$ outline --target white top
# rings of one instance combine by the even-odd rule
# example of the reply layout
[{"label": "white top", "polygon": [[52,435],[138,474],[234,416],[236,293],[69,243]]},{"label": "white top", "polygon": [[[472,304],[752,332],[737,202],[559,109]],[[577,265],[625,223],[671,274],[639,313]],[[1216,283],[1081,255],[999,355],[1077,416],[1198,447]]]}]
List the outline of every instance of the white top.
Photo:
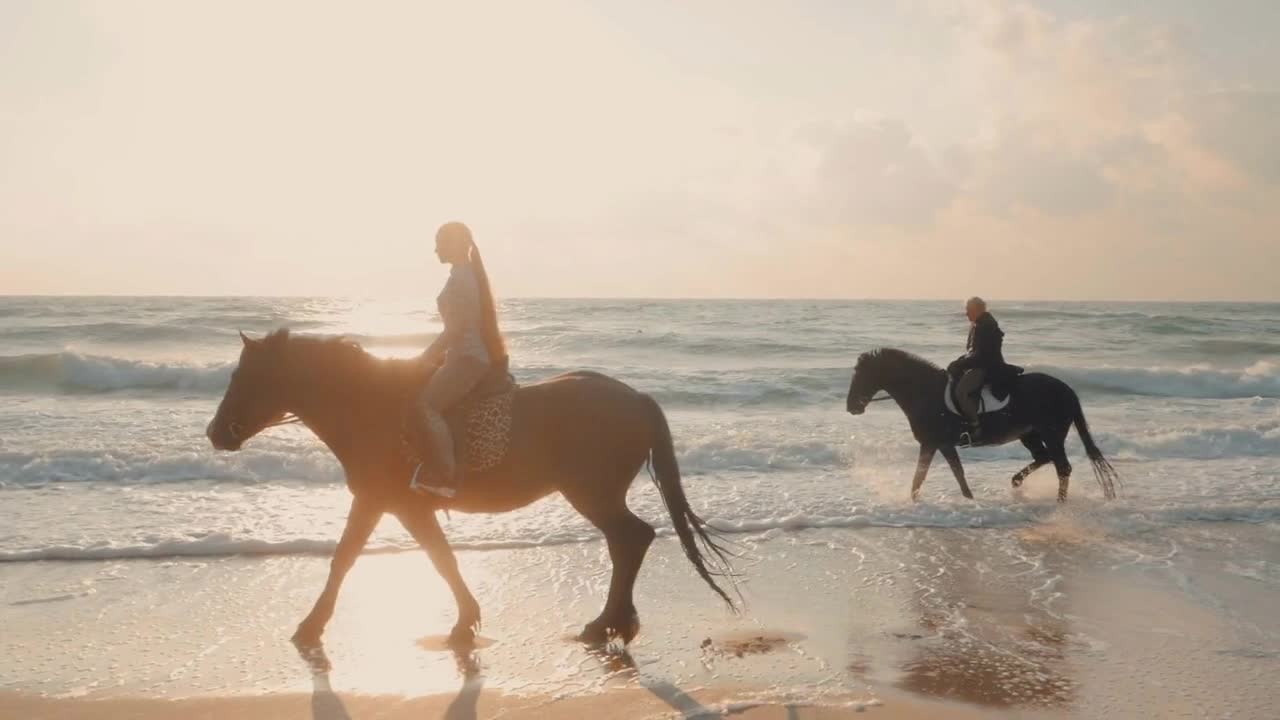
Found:
[{"label": "white top", "polygon": [[437,299],[437,305],[444,327],[443,333],[433,342],[430,350],[444,350],[447,360],[449,356],[455,354],[489,363],[491,359],[483,338],[483,315],[480,298],[480,290],[473,266],[469,263],[453,264],[449,278]]}]

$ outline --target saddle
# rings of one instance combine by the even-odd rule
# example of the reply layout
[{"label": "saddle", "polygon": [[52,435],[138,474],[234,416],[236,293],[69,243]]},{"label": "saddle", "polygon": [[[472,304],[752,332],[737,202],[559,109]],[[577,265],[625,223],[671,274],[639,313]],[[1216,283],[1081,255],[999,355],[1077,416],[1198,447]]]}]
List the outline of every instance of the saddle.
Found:
[{"label": "saddle", "polygon": [[[1005,409],[1009,404],[1012,396],[1011,392],[1001,399],[994,394],[990,383],[985,383],[982,388],[978,400],[978,414],[995,412]],[[949,377],[944,393],[944,401],[947,411],[958,416],[962,415],[955,403],[954,380]]]},{"label": "saddle", "polygon": [[[1026,371],[1020,366],[1005,364],[1005,374],[994,382],[984,383],[978,398],[978,411],[980,415],[1005,410],[1011,402],[1013,382]],[[949,372],[947,378],[947,384],[944,390],[944,403],[948,412],[958,416],[963,415],[956,406],[954,385],[957,379]],[[997,394],[997,389],[1003,396]]]},{"label": "saddle", "polygon": [[[510,373],[508,358],[504,356],[463,400],[444,414],[453,436],[458,467],[469,472],[482,472],[494,468],[504,460],[510,446],[514,396],[519,387]],[[406,458],[415,466],[420,460],[420,444],[415,417],[417,396],[423,385],[419,382],[412,384],[405,400],[402,424],[402,445]],[[424,381],[429,373],[423,372]]]}]

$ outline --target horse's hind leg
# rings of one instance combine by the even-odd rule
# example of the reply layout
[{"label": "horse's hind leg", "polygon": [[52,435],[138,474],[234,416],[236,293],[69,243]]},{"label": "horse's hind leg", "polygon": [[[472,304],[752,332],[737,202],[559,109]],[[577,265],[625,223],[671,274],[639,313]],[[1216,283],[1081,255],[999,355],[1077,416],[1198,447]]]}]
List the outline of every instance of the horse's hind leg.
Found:
[{"label": "horse's hind leg", "polygon": [[1058,502],[1066,502],[1070,476],[1072,472],[1072,467],[1066,455],[1065,446],[1066,428],[1059,432],[1054,432],[1046,443],[1050,457],[1056,468],[1059,480]]},{"label": "horse's hind leg", "polygon": [[579,637],[583,642],[598,644],[606,642],[613,637],[617,637],[628,644],[639,631],[639,621],[633,598],[633,590],[643,560],[655,536],[654,529],[630,511],[625,504],[625,495],[604,502],[600,497],[578,498],[567,495],[570,503],[605,535],[612,566],[610,585],[605,607],[599,616],[585,626]]},{"label": "horse's hind leg", "polygon": [[1037,433],[1032,432],[1022,437],[1021,441],[1024,446],[1032,455],[1033,461],[1012,476],[1011,482],[1012,488],[1020,488],[1027,477],[1036,470],[1052,461],[1049,451]]}]

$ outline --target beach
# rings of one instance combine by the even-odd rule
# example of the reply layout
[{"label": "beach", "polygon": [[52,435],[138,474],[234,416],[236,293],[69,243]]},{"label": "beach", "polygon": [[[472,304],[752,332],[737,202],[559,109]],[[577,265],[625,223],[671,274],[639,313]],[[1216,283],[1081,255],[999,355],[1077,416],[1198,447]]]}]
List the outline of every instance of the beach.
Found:
[{"label": "beach", "polygon": [[608,582],[608,555],[597,531],[556,496],[506,515],[441,517],[484,616],[479,648],[461,658],[443,645],[454,618],[453,600],[422,552],[392,518],[385,519],[349,577],[325,637],[326,670],[288,641],[320,590],[350,499],[336,461],[303,427],[273,428],[236,453],[213,452],[202,433],[233,370],[241,328],[254,335],[284,325],[299,333],[348,336],[386,357],[419,353],[437,328],[421,303],[331,299],[6,298],[0,301],[0,609],[0,718],[294,717],[321,720],[415,717],[474,718],[1206,717],[1273,718],[1279,697],[1273,678],[1280,667],[1280,623],[1273,610],[1280,584],[1280,390],[1275,306],[1242,304],[1008,303],[997,307],[1010,360],[1061,377],[1078,390],[1095,437],[1124,480],[1118,501],[1104,501],[1073,433],[1067,450],[1076,466],[1068,504],[1055,503],[1056,480],[1046,467],[1014,493],[1008,479],[1030,459],[1019,445],[961,452],[976,499],[964,500],[944,463],[936,463],[916,504],[908,495],[916,448],[898,408],[882,403],[855,419],[843,411],[844,396],[857,354],[878,346],[903,347],[943,363],[960,352],[967,325],[954,304],[926,302],[506,301],[502,310],[518,381],[528,382],[576,367],[606,371],[658,398],[670,420],[689,502],[733,547],[741,604],[735,615],[703,584],[678,548],[660,498],[644,473],[633,485],[628,504],[659,531],[636,586],[642,631],[625,653],[585,648],[572,637],[600,612]]},{"label": "beach", "polygon": [[[928,708],[946,708],[946,716],[1075,717],[1268,717],[1275,698],[1272,606],[1240,575],[1216,571],[1192,551],[1144,558],[1117,552],[1085,513],[1063,511],[1036,528],[1002,531],[935,529],[809,530],[741,541],[744,612],[735,617],[700,583],[670,538],[656,542],[637,589],[643,631],[627,651],[587,649],[571,637],[598,610],[607,581],[607,559],[598,544],[461,553],[461,565],[485,612],[478,650],[460,658],[443,645],[453,618],[452,598],[420,552],[363,557],[349,578],[324,644],[329,670],[299,655],[287,638],[324,581],[324,559],[291,557],[9,565],[2,568],[7,686],[0,717],[156,717],[716,717],[756,708],[749,717],[937,717]],[[1196,596],[1210,593],[1234,604],[1210,609]],[[1261,540],[1280,550],[1280,536],[1260,529]]]}]

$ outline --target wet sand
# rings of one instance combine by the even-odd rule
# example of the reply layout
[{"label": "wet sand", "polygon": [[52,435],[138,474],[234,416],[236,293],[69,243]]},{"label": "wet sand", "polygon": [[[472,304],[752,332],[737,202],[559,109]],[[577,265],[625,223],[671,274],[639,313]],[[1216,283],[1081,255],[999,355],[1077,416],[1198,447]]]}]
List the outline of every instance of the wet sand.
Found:
[{"label": "wet sand", "polygon": [[324,582],[325,558],[293,557],[93,563],[20,563],[0,569],[0,718],[294,717],[327,720],[379,718],[672,717],[817,718],[855,717],[1271,717],[1279,696],[1272,679],[1280,666],[1272,598],[1251,580],[1217,571],[1217,559],[1197,558],[1190,538],[1169,554],[1167,538],[1152,538],[1150,554],[1116,553],[1085,519],[1068,514],[1037,527],[1004,530],[876,529],[779,532],[740,537],[746,611],[735,617],[699,581],[671,539],[657,541],[637,586],[643,631],[626,654],[588,650],[571,637],[600,610],[608,580],[606,550],[595,543],[460,554],[460,563],[485,613],[481,648],[461,658],[443,646],[454,613],[451,597],[421,554],[364,556],[350,576],[326,636],[327,672],[304,661],[286,639]]},{"label": "wet sand", "polygon": [[585,718],[682,718],[711,720],[718,717],[732,717],[744,720],[843,720],[851,718],[878,718],[882,720],[923,720],[927,718],[952,718],[966,720],[990,717],[1030,717],[1042,714],[1000,712],[897,695],[885,700],[851,700],[818,706],[774,701],[756,701],[715,689],[693,694],[659,687],[648,690],[618,690],[596,695],[565,698],[507,696],[477,687],[464,688],[458,694],[409,698],[342,695],[322,687],[311,695],[295,694],[239,698],[72,700],[53,700],[0,695],[0,710],[10,717],[38,720],[98,720],[102,718],[216,720],[226,718],[300,720],[356,720],[373,717],[382,720],[420,720],[427,717],[460,720],[495,717],[521,719],[575,720]]}]

